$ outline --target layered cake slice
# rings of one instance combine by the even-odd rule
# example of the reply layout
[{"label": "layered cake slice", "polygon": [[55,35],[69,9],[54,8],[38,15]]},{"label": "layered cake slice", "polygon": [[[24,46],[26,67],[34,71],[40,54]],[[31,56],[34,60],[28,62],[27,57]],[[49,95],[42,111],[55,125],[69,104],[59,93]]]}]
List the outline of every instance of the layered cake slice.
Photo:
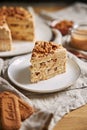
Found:
[{"label": "layered cake slice", "polygon": [[10,51],[12,48],[12,44],[11,33],[9,28],[5,20],[5,17],[4,16],[0,16],[0,51]]},{"label": "layered cake slice", "polygon": [[13,39],[19,40],[23,40],[32,41],[34,40],[34,34],[35,36],[34,31],[34,23],[33,16],[30,12],[25,9],[21,7],[4,7],[0,8],[0,14],[4,15],[6,18],[7,23],[11,31]]},{"label": "layered cake slice", "polygon": [[55,76],[58,74],[64,73],[66,70],[66,49],[62,47],[62,45],[55,44],[51,42],[37,41],[35,44],[35,46],[32,52],[31,61],[30,59],[31,64],[30,68],[31,76],[31,81],[32,83],[37,82],[41,80],[45,80]]}]

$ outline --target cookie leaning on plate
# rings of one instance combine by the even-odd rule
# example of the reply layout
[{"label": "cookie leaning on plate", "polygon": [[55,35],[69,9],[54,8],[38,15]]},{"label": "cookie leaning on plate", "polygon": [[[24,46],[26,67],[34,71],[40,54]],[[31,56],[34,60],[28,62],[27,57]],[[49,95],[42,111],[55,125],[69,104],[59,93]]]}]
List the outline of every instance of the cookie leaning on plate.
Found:
[{"label": "cookie leaning on plate", "polygon": [[[22,7],[8,7],[4,6],[0,8],[0,16],[4,17],[2,16],[4,16],[7,26],[8,24],[9,29],[11,32],[12,38],[16,40],[17,40],[33,41],[34,39],[35,32],[34,29],[34,21],[32,13]],[[7,47],[6,49],[5,47],[4,51],[8,51]],[[2,25],[1,25],[0,28],[4,26]],[[0,51],[3,51],[1,48]],[[4,47],[4,43],[3,41],[3,45]],[[12,48],[8,49],[11,50],[11,49]]]},{"label": "cookie leaning on plate", "polygon": [[1,93],[0,94],[0,110],[1,116],[0,114],[1,118],[1,121],[2,129],[7,130],[7,129],[9,130],[13,130],[13,129],[17,130],[19,129],[21,125],[21,121],[24,120],[34,113],[34,108],[29,105],[26,103],[16,95],[14,93],[5,91]]},{"label": "cookie leaning on plate", "polygon": [[30,116],[34,113],[34,108],[27,104],[26,102],[19,98],[19,100],[18,98],[20,112],[21,118],[22,121],[29,117]]}]

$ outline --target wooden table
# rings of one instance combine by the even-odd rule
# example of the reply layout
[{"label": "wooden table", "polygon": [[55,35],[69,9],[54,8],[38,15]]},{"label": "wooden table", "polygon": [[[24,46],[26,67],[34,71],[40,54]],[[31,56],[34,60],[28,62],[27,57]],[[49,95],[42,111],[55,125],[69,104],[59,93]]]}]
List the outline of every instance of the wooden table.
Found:
[{"label": "wooden table", "polygon": [[63,117],[56,125],[53,130],[87,130],[87,105],[84,106],[71,112]]}]

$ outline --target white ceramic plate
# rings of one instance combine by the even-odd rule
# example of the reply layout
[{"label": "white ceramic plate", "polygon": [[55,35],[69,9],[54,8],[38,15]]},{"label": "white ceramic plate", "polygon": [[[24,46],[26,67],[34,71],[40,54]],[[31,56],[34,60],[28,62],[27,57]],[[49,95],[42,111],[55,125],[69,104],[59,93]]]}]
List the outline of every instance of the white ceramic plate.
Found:
[{"label": "white ceramic plate", "polygon": [[[12,51],[0,52],[0,57],[6,57],[19,55],[29,53],[27,52],[31,52],[34,46],[34,43],[33,42],[19,41],[13,41],[13,50]],[[36,37],[35,40],[41,40],[50,41],[52,37],[52,32],[50,28],[48,27],[50,26],[48,26],[37,17],[35,17],[35,22],[36,20],[35,25],[35,33]]]},{"label": "white ceramic plate", "polygon": [[17,59],[9,66],[8,71],[8,76],[11,81],[16,85],[21,88],[29,91],[43,93],[49,93],[59,91],[64,89],[68,87],[74,83],[78,78],[80,74],[80,72],[81,72],[79,67],[76,62],[70,59],[67,60],[67,66],[66,73],[61,74],[54,77],[50,79],[31,84],[30,81],[29,70],[30,62],[29,62],[31,55],[26,55],[28,56],[23,56],[18,59]]}]

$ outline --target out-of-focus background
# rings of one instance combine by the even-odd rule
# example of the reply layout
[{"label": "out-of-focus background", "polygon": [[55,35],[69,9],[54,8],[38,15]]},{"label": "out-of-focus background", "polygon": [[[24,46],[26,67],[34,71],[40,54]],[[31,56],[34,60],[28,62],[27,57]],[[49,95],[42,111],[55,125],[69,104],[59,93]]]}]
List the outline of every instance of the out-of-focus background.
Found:
[{"label": "out-of-focus background", "polygon": [[87,5],[87,0],[1,0],[0,2],[0,6],[6,5],[7,6],[11,5],[14,6],[26,6],[24,7],[29,6],[35,7],[34,8],[35,12],[38,13],[42,10],[45,9],[43,10],[52,11],[56,11],[68,6],[74,3],[81,2],[79,3],[83,2],[81,3],[86,3]]},{"label": "out-of-focus background", "polygon": [[11,2],[11,3],[15,2],[22,3],[22,2],[27,3],[38,3],[36,4],[43,3],[48,3],[52,2],[59,3],[72,3],[77,1],[78,2],[86,2],[87,4],[87,0],[4,0],[0,1],[0,3],[5,2]]},{"label": "out-of-focus background", "polygon": [[5,3],[4,2],[8,4],[8,3],[15,4],[13,3],[24,4],[22,3],[26,4],[30,4],[30,5],[34,4],[38,5],[39,4],[47,4],[48,6],[49,2],[51,5],[51,3],[58,4],[69,4],[77,2],[82,2],[87,3],[87,0],[1,0],[0,3],[1,4]]}]

